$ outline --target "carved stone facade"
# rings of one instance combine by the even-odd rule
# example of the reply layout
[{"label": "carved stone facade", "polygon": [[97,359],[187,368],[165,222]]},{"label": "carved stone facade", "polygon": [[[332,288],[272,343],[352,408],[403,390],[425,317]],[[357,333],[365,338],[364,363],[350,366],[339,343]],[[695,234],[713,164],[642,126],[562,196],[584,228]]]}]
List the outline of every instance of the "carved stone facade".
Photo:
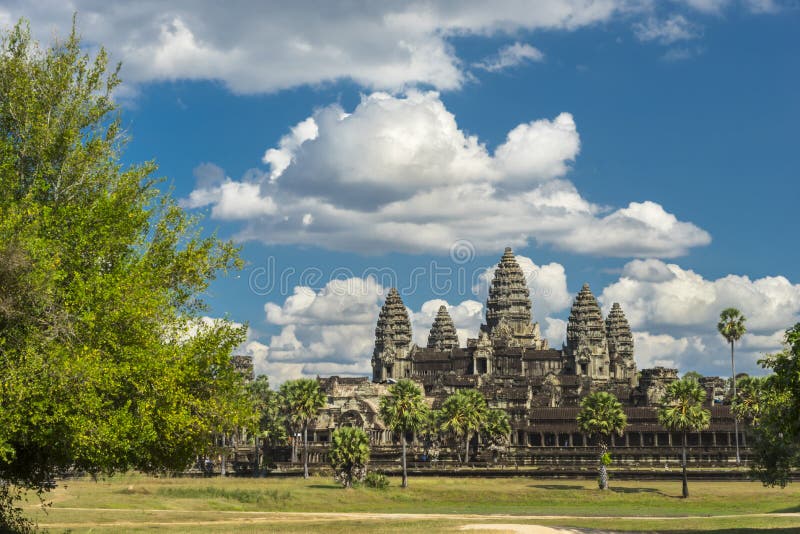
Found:
[{"label": "carved stone facade", "polygon": [[[466,347],[459,347],[455,328],[445,306],[440,308],[432,326],[426,348],[412,344],[410,323],[399,293],[392,288],[378,317],[373,362],[373,382],[411,378],[424,385],[426,395],[440,399],[460,388],[471,387],[482,390],[493,406],[523,413],[532,407],[576,406],[582,397],[595,390],[611,391],[627,405],[645,405],[651,396],[639,388],[632,333],[621,307],[615,303],[606,319],[588,285],[584,285],[574,300],[567,328],[567,342],[560,350],[549,348],[547,340],[542,338],[538,324],[532,322],[532,303],[525,277],[511,249],[507,247],[495,270],[486,305],[486,321],[480,328],[477,338],[467,340]],[[662,385],[652,381],[644,388]]]},{"label": "carved stone facade", "polygon": [[442,351],[446,351],[458,347],[459,342],[456,330],[446,306],[442,305],[439,309],[429,334],[427,348]]}]

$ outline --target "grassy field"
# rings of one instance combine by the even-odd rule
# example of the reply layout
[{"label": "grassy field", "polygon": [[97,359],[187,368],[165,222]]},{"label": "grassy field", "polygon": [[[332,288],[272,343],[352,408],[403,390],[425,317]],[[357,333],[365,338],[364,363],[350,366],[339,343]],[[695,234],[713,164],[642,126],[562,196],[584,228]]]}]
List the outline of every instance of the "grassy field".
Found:
[{"label": "grassy field", "polygon": [[[50,532],[184,532],[300,532],[323,529],[327,532],[351,532],[355,529],[373,532],[409,531],[426,532],[454,532],[464,525],[482,523],[514,523],[568,526],[618,530],[673,532],[700,530],[720,532],[752,532],[763,529],[778,529],[770,532],[800,532],[800,484],[783,490],[766,488],[755,482],[695,482],[690,484],[691,498],[680,499],[680,481],[612,481],[611,491],[600,492],[593,481],[539,480],[528,478],[483,479],[473,478],[412,478],[408,490],[399,489],[399,480],[393,479],[389,488],[384,491],[362,487],[346,491],[326,477],[257,479],[239,478],[220,479],[154,478],[131,474],[103,480],[71,480],[60,484],[51,494],[52,506],[45,513],[31,502],[26,511]],[[404,516],[379,516],[370,514],[413,514]],[[356,513],[352,517],[335,514]]]}]

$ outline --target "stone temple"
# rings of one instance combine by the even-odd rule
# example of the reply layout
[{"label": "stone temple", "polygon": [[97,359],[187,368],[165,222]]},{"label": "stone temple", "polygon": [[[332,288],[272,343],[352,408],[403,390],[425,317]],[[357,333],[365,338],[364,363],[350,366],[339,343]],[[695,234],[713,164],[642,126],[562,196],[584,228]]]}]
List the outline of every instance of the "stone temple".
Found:
[{"label": "stone temple", "polygon": [[607,318],[603,318],[600,307],[588,285],[584,285],[574,301],[568,321],[566,345],[552,349],[541,335],[538,323],[532,322],[532,303],[525,277],[510,247],[506,249],[494,273],[486,305],[486,319],[476,338],[467,340],[466,347],[460,347],[452,319],[444,306],[440,308],[429,333],[427,345],[421,348],[411,342],[411,323],[399,294],[394,288],[390,291],[380,312],[375,333],[375,346],[372,361],[374,383],[410,377],[424,385],[426,395],[440,399],[459,388],[470,387],[481,390],[492,404],[516,411],[541,406],[554,407],[578,405],[582,397],[595,390],[610,391],[628,405],[644,405],[655,402],[653,387],[660,389],[678,376],[667,371],[648,370],[648,375],[656,378],[639,385],[631,329],[619,304],[614,304]]},{"label": "stone temple", "polygon": [[[581,399],[594,391],[611,391],[623,404],[629,424],[623,437],[612,437],[615,459],[639,465],[663,465],[678,458],[680,437],[663,429],[657,422],[656,408],[668,385],[678,379],[678,370],[665,368],[637,369],[633,336],[621,305],[614,303],[605,319],[590,286],[584,285],[575,297],[568,320],[566,342],[559,348],[551,348],[532,319],[533,305],[525,277],[510,248],[506,249],[497,265],[487,298],[485,321],[476,336],[461,347],[453,321],[443,305],[437,312],[424,347],[413,344],[411,322],[398,290],[390,289],[377,319],[372,365],[373,378],[318,377],[328,402],[309,429],[311,461],[324,462],[331,433],[341,426],[359,426],[369,434],[375,461],[396,462],[398,438],[385,427],[378,414],[379,399],[388,393],[388,386],[401,378],[409,378],[423,387],[428,404],[437,409],[447,396],[460,389],[471,388],[482,392],[491,408],[507,411],[512,427],[507,457],[516,464],[576,465],[595,461],[592,438],[579,432],[576,421]],[[715,376],[702,379],[712,417],[710,429],[689,436],[692,453],[690,461],[706,465],[720,465],[733,461],[733,420],[728,406],[722,404],[724,381]],[[412,439],[411,451],[421,454],[424,446]],[[443,448],[441,458],[447,459],[447,451]]]}]

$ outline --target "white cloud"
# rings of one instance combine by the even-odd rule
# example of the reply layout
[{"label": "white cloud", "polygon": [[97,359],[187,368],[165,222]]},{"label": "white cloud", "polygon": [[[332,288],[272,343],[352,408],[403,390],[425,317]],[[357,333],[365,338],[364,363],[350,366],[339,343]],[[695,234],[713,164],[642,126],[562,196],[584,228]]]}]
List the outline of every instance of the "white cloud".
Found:
[{"label": "white cloud", "polygon": [[550,346],[559,350],[566,341],[566,337],[567,321],[561,319],[548,317],[544,319],[545,326],[542,332],[543,336],[548,340]]},{"label": "white cloud", "polygon": [[647,332],[634,332],[635,357],[639,368],[647,368],[659,366],[679,369],[683,372],[703,367],[703,362],[694,360],[695,354],[704,352],[706,347],[700,336],[683,337],[678,338],[665,334],[651,334]]},{"label": "white cloud", "polygon": [[[293,1],[276,6],[269,2],[223,3],[210,0],[176,0],[167,3],[155,0],[141,0],[122,4],[89,0],[26,2],[22,0],[7,0],[0,12],[0,23],[7,25],[22,16],[29,18],[40,41],[49,42],[55,30],[63,37],[68,33],[73,13],[78,12],[79,31],[89,43],[101,43],[111,51],[113,61],[123,61],[123,79],[134,84],[178,80],[217,80],[236,93],[274,92],[303,85],[316,85],[348,79],[370,90],[399,90],[422,85],[444,90],[459,89],[470,77],[450,41],[454,36],[513,36],[536,30],[573,31],[616,20],[652,19],[661,4],[650,0],[538,0],[534,9],[529,3],[512,0],[445,2],[417,0],[344,4],[332,2]],[[662,40],[682,35],[688,30],[672,16],[664,22],[644,22],[642,32]],[[498,69],[521,58],[537,60],[538,56],[529,45],[517,43],[494,59]],[[723,0],[683,0],[689,7],[707,13],[721,13],[730,2]],[[757,13],[774,13],[781,8],[775,0],[742,0],[746,10]]]},{"label": "white cloud", "polygon": [[515,42],[514,44],[506,46],[500,49],[495,56],[488,57],[481,61],[472,64],[477,68],[491,72],[495,72],[518,66],[527,62],[540,62],[544,60],[544,54],[538,49],[526,43]]},{"label": "white cloud", "polygon": [[146,0],[122,5],[84,0],[69,2],[44,1],[35,3],[10,1],[2,13],[2,20],[12,20],[25,15],[43,40],[48,41],[54,26],[65,36],[74,12],[79,14],[80,31],[89,41],[103,44],[125,65],[123,76],[132,83],[171,80],[219,80],[236,93],[271,92],[307,84],[318,84],[348,78],[367,88],[395,90],[417,84],[427,84],[443,90],[460,88],[465,79],[462,64],[448,40],[452,35],[488,35],[538,29],[576,29],[607,20],[627,9],[628,0],[602,0],[590,3],[567,0],[541,0],[535,9],[515,1],[438,3],[416,1],[344,5],[337,3],[299,1],[282,4],[279,9],[271,3],[228,4],[205,0],[165,2]]},{"label": "white cloud", "polygon": [[568,113],[561,113],[552,121],[544,119],[518,125],[508,133],[505,143],[499,146],[495,152],[495,161],[504,174],[503,185],[513,182],[519,182],[523,185],[530,184],[534,179],[543,181],[565,175],[568,170],[568,162],[574,161],[580,149],[580,140],[573,117]]},{"label": "white cloud", "polygon": [[705,374],[730,374],[729,346],[716,329],[720,312],[725,308],[734,307],[740,310],[747,319],[746,324],[748,331],[736,346],[737,371],[752,373],[763,372],[756,362],[766,353],[781,350],[784,331],[800,319],[800,284],[793,284],[782,276],[770,276],[754,280],[749,277],[731,274],[714,280],[708,280],[691,270],[657,260],[633,260],[625,266],[619,280],[606,287],[598,297],[606,313],[614,301],[620,303],[635,333],[636,356],[640,367],[652,364],[665,365],[667,361],[683,370],[696,370]]},{"label": "white cloud", "polygon": [[779,329],[786,329],[800,318],[800,284],[793,284],[782,276],[770,276],[753,280],[746,276],[730,275],[714,280],[708,280],[691,270],[686,270],[675,264],[669,264],[656,260],[635,260],[627,264],[620,279],[605,288],[599,298],[607,309],[612,302],[620,302],[634,328],[648,328],[657,327],[662,329],[695,327],[700,329],[715,328],[721,311],[729,307],[738,308],[747,318],[747,328],[757,333],[772,333]]},{"label": "white cloud", "polygon": [[[300,244],[364,253],[406,252],[446,254],[454,242],[468,238],[480,254],[496,253],[507,245],[519,247],[535,241],[571,251],[598,255],[674,257],[711,241],[707,233],[691,223],[680,221],[655,202],[630,203],[626,208],[610,211],[586,201],[564,176],[581,145],[573,117],[568,113],[519,125],[510,132],[505,142],[491,154],[476,136],[465,135],[436,92],[409,91],[404,97],[378,93],[366,96],[350,114],[336,105],[321,109],[303,123],[306,134],[299,134],[296,126],[270,157],[271,174],[253,172],[244,191],[228,190],[223,186],[197,188],[185,203],[189,206],[215,205],[214,196],[228,203],[212,211],[212,217],[240,220],[253,213],[237,237],[273,244]],[[241,211],[228,206],[239,192],[250,207]],[[254,177],[260,176],[260,197],[251,196]]]},{"label": "white cloud", "polygon": [[678,41],[695,39],[700,36],[700,29],[694,24],[690,22],[682,15],[675,14],[665,19],[650,18],[643,22],[636,23],[633,27],[636,37],[642,42],[655,41],[667,45]]},{"label": "white cloud", "polygon": [[460,346],[466,346],[467,339],[476,337],[480,326],[484,319],[484,308],[481,303],[473,300],[466,300],[456,305],[451,305],[441,299],[428,300],[421,306],[420,311],[411,313],[413,341],[420,346],[426,346],[432,324],[440,306],[446,306],[456,328],[459,338]]}]

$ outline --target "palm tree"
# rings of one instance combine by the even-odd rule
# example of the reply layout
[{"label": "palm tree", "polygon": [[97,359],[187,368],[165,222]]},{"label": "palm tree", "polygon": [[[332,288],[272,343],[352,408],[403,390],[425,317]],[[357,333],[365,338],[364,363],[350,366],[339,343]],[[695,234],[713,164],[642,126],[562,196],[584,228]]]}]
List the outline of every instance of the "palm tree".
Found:
[{"label": "palm tree", "polygon": [[395,432],[399,432],[401,436],[402,448],[402,488],[408,487],[407,470],[406,433],[411,431],[416,432],[427,422],[428,410],[421,390],[415,383],[407,379],[402,379],[389,388],[389,395],[380,398],[380,415],[386,425]]},{"label": "palm tree", "polygon": [[627,417],[622,408],[621,404],[613,394],[601,391],[597,391],[584,398],[581,403],[581,409],[577,416],[577,424],[581,431],[591,436],[597,436],[599,449],[599,485],[601,490],[606,490],[608,486],[608,479],[607,466],[609,462],[607,438],[612,434],[616,433],[621,436],[627,424]]},{"label": "palm tree", "polygon": [[503,410],[489,410],[487,413],[485,424],[481,430],[481,435],[493,452],[493,460],[496,461],[498,451],[504,448],[508,443],[511,430],[511,426],[508,414]]},{"label": "palm tree", "polygon": [[469,459],[469,442],[474,431],[479,431],[485,421],[488,409],[484,397],[478,390],[461,390],[448,397],[443,404],[441,410],[441,428],[446,432],[452,432],[456,439],[463,437],[465,441],[464,458],[463,463],[467,463]]},{"label": "palm tree", "polygon": [[333,432],[331,436],[331,443],[328,456],[336,477],[347,488],[352,487],[353,480],[362,480],[366,472],[366,468],[370,453],[369,444],[369,438],[363,429],[352,427],[341,427]]},{"label": "palm tree", "polygon": [[308,427],[319,411],[326,403],[325,396],[319,388],[318,381],[311,379],[298,379],[288,381],[281,385],[280,392],[284,406],[284,412],[295,428],[300,428],[303,432],[303,454],[304,478],[309,478],[308,465]]},{"label": "palm tree", "polygon": [[658,412],[659,423],[669,430],[682,432],[682,494],[684,498],[689,497],[687,474],[687,434],[691,431],[698,432],[707,428],[710,423],[710,410],[703,408],[703,403],[706,397],[706,392],[697,381],[690,379],[683,379],[670,384],[662,400],[662,404]]},{"label": "palm tree", "polygon": [[[720,334],[727,340],[731,347],[732,390],[732,404],[734,406],[737,398],[736,385],[736,379],[734,355],[734,344],[743,336],[746,331],[744,324],[746,319],[737,308],[727,308],[721,312],[719,321],[717,327]],[[736,464],[740,465],[738,419],[734,416],[735,434],[736,460]]]}]

